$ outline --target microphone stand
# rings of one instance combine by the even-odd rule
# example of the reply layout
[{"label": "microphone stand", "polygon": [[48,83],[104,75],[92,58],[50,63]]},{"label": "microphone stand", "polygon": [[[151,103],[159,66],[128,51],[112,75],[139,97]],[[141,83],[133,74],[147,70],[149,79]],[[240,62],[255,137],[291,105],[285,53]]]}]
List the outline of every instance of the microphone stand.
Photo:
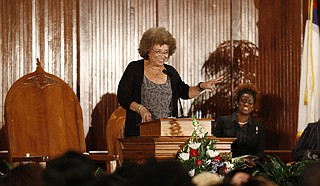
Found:
[{"label": "microphone stand", "polygon": [[180,111],[181,117],[182,118],[186,117],[184,115],[183,108],[181,103],[181,99],[178,99],[180,107]]},{"label": "microphone stand", "polygon": [[[181,102],[180,98],[179,100],[178,98],[180,109],[181,118],[184,118],[185,117],[183,112],[183,108]],[[164,69],[165,70],[162,70],[163,73],[170,77],[170,75],[168,71]]]}]

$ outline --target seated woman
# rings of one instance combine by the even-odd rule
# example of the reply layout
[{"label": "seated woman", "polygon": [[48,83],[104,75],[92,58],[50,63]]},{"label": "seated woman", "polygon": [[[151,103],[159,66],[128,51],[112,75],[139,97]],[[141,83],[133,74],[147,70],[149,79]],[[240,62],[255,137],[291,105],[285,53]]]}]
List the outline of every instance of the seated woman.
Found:
[{"label": "seated woman", "polygon": [[232,152],[232,156],[236,157],[244,155],[254,155],[260,157],[264,155],[264,149],[265,145],[264,132],[265,134],[264,126],[260,123],[254,120],[252,116],[254,105],[256,101],[257,92],[257,88],[253,85],[249,83],[245,83],[238,86],[235,91],[236,99],[236,110],[233,114],[226,116],[219,117],[216,121],[214,130],[213,135],[217,137],[232,137],[237,139],[231,146]]},{"label": "seated woman", "polygon": [[320,124],[320,119],[319,121],[312,123],[308,123],[307,127],[304,130],[302,134],[298,140],[296,144],[292,150],[292,156],[295,161],[310,160],[320,160]]}]

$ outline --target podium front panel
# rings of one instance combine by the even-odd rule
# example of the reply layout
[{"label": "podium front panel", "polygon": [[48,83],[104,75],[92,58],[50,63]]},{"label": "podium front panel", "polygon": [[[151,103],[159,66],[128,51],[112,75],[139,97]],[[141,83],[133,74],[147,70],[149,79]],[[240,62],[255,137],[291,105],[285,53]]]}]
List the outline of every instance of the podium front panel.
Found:
[{"label": "podium front panel", "polygon": [[[176,159],[177,154],[183,147],[183,146],[187,144],[190,137],[177,136],[179,137],[132,137],[119,139],[123,152],[123,156],[124,160],[126,160],[140,163],[144,161],[149,158],[155,158],[159,160],[164,159]],[[236,138],[217,138],[211,135],[210,139],[215,139],[219,141],[216,144],[216,148],[220,153],[231,152],[231,145]]]},{"label": "podium front panel", "polygon": [[[150,136],[154,137],[163,136],[191,136],[193,131],[192,118],[162,118],[160,119],[151,121],[139,124],[140,130],[140,136]],[[204,119],[197,119],[200,123],[203,130],[210,136],[212,135],[211,132],[211,123],[215,120],[207,118],[202,118]]]}]

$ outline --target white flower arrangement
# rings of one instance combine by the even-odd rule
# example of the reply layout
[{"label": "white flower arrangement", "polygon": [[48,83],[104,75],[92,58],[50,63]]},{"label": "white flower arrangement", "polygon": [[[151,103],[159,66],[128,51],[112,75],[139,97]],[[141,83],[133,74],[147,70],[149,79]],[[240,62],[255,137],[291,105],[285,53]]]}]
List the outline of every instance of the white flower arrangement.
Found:
[{"label": "white flower arrangement", "polygon": [[235,168],[231,160],[231,153],[221,154],[215,147],[215,143],[218,141],[209,139],[207,135],[202,128],[200,123],[194,116],[192,119],[193,131],[191,136],[187,143],[180,151],[178,155],[178,159],[188,171],[191,176],[194,176],[204,171],[208,172],[217,173],[221,175],[225,174],[229,172]]}]

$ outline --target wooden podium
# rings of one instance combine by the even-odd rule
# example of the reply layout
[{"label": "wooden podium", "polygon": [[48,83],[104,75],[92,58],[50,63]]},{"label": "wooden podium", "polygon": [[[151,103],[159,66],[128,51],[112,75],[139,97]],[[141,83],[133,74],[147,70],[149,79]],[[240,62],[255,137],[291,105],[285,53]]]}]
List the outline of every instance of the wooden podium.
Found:
[{"label": "wooden podium", "polygon": [[[123,153],[123,157],[124,161],[131,161],[141,163],[145,160],[149,158],[164,159],[176,159],[177,154],[188,141],[193,131],[192,122],[192,118],[164,118],[166,119],[161,119],[139,124],[140,128],[140,137],[132,137],[119,139]],[[219,141],[216,144],[216,148],[221,152],[231,152],[231,145],[236,138],[217,138],[213,136],[209,136],[210,139],[215,139]],[[212,119],[197,119],[201,124],[204,131],[211,135],[211,123]]]},{"label": "wooden podium", "polygon": [[[154,137],[163,136],[191,136],[191,135],[193,131],[192,118],[163,118],[155,120],[139,124],[140,128],[140,136],[156,136]],[[214,119],[197,119],[200,123],[203,130],[209,134],[207,135],[211,135],[211,123]]]}]

